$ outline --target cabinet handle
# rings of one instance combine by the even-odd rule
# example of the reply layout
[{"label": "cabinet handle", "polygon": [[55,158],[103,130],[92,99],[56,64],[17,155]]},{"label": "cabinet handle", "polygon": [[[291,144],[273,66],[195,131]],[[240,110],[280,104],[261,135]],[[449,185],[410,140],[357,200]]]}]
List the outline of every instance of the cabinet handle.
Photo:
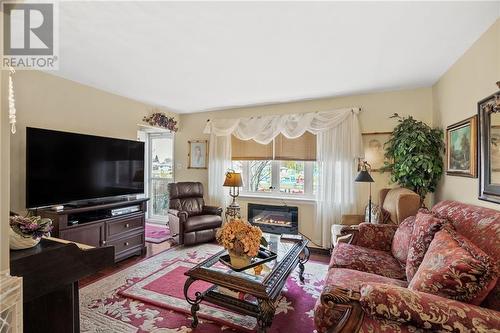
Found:
[{"label": "cabinet handle", "polygon": [[129,244],[129,242],[125,242],[124,245],[124,246],[128,246]]},{"label": "cabinet handle", "polygon": [[106,241],[104,240],[100,243],[102,243],[102,245],[106,245]]},{"label": "cabinet handle", "polygon": [[125,228],[129,228],[130,226],[129,222],[128,224],[127,222],[125,225]]}]

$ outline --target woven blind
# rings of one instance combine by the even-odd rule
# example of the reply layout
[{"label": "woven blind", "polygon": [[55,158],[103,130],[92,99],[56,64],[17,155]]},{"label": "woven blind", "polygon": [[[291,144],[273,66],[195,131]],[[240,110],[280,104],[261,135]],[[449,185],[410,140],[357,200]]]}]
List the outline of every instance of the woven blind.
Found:
[{"label": "woven blind", "polygon": [[272,142],[266,145],[260,144],[252,140],[238,140],[235,136],[231,136],[232,154],[232,160],[273,160],[273,144]]},{"label": "woven blind", "polygon": [[316,135],[312,134],[309,132],[305,132],[301,137],[294,139],[289,139],[284,136],[280,134],[276,137],[274,141],[275,145],[275,154],[274,159],[277,160],[309,161],[316,161]]}]

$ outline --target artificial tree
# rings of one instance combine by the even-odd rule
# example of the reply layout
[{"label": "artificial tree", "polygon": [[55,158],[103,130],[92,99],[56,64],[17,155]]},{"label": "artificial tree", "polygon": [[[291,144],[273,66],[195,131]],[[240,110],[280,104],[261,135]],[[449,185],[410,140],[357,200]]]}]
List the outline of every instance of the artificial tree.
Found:
[{"label": "artificial tree", "polygon": [[388,142],[385,143],[385,153],[386,161],[382,171],[391,171],[391,182],[396,183],[403,187],[410,189],[419,194],[422,204],[425,197],[428,192],[434,192],[438,182],[443,173],[443,161],[442,154],[444,153],[445,147],[443,140],[443,130],[438,128],[432,128],[428,125],[411,117],[401,117],[396,113],[389,118],[398,118],[398,124],[393,131]]}]

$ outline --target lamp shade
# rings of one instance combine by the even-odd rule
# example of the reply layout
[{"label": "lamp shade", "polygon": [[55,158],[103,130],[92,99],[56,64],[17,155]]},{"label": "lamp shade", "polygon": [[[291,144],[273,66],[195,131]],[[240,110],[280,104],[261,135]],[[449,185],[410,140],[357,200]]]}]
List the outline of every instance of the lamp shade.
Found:
[{"label": "lamp shade", "polygon": [[358,175],[355,179],[355,182],[374,182],[373,178],[371,176],[368,171],[364,170],[361,170]]},{"label": "lamp shade", "polygon": [[240,173],[232,172],[228,172],[227,174],[226,172],[226,177],[223,186],[228,187],[242,187],[243,185],[242,179]]}]

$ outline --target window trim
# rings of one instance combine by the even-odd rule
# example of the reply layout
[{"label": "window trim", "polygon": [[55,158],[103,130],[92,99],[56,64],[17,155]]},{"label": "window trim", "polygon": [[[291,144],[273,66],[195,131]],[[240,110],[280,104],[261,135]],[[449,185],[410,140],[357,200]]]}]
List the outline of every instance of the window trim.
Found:
[{"label": "window trim", "polygon": [[268,192],[249,191],[250,184],[249,180],[250,168],[250,161],[244,160],[240,160],[242,167],[242,177],[244,185],[240,193],[240,197],[250,197],[254,198],[259,197],[275,199],[281,199],[285,200],[294,199],[308,201],[314,201],[316,198],[316,193],[314,193],[314,165],[315,161],[295,161],[304,163],[304,193],[300,194],[286,193],[280,191],[280,171],[281,163],[287,161],[277,160],[265,160],[271,162],[271,186],[274,188]]}]

